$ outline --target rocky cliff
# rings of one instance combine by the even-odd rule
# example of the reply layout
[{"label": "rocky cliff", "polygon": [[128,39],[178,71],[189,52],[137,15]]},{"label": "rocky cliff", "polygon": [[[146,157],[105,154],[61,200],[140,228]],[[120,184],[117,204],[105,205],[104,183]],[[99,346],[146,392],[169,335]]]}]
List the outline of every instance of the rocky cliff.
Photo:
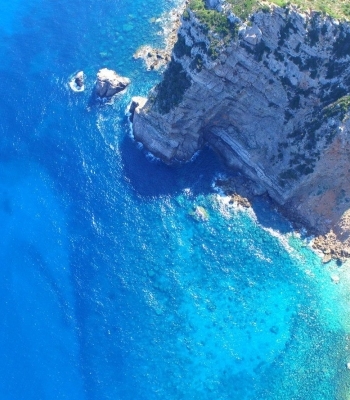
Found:
[{"label": "rocky cliff", "polygon": [[[152,90],[147,101],[136,108],[133,125],[134,136],[158,157],[168,163],[190,160],[194,153],[206,144],[216,150],[230,166],[241,169],[245,174],[265,188],[273,199],[296,213],[319,232],[324,234],[333,229],[338,237],[347,244],[350,232],[350,109],[350,25],[317,12],[302,12],[292,7],[265,6],[262,10],[256,12],[244,22],[230,12],[220,13],[225,19],[219,20],[220,26],[217,31],[210,29],[191,8],[185,11],[170,63],[160,84]],[[345,247],[342,252],[350,255],[350,250]],[[225,3],[221,2],[220,8],[225,10]]]}]

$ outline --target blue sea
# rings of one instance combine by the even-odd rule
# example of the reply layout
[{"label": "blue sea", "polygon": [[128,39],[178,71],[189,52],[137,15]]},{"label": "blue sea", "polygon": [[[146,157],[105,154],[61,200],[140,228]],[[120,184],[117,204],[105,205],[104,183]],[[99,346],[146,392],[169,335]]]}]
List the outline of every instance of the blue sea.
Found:
[{"label": "blue sea", "polygon": [[[131,57],[142,44],[163,45],[161,20],[177,4],[175,0],[29,0],[15,0],[0,3],[0,122],[0,267],[0,400],[141,400],[170,399],[219,400],[270,399],[343,400],[350,398],[350,372],[345,365],[350,362],[349,273],[347,265],[323,264],[304,239],[263,198],[255,198],[252,209],[243,210],[229,204],[227,199],[214,191],[213,182],[217,176],[234,176],[209,149],[203,150],[193,162],[180,166],[169,167],[152,158],[132,140],[126,109],[133,95],[144,95],[162,78],[160,73],[146,71],[142,61]],[[91,98],[96,72],[103,67],[111,68],[132,80],[130,87],[111,104],[98,104]],[[86,73],[86,89],[82,94],[69,90],[68,81],[79,69]],[[203,207],[208,218],[198,221],[193,213],[196,207]],[[331,278],[340,278],[338,285]]]}]

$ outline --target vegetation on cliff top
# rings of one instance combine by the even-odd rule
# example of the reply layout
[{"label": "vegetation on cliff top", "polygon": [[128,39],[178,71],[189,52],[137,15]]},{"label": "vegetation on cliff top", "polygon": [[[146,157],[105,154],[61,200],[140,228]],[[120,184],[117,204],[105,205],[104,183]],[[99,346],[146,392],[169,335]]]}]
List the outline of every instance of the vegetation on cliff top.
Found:
[{"label": "vegetation on cliff top", "polygon": [[[231,7],[232,12],[241,19],[246,20],[251,14],[260,9],[267,11],[269,8],[268,4],[272,4],[283,7],[293,4],[297,6],[302,10],[312,10],[327,14],[333,17],[345,20],[350,20],[350,4],[349,0],[294,0],[290,1],[284,0],[271,0],[267,1],[251,0],[225,0]],[[189,7],[208,28],[218,33],[226,33],[229,28],[229,23],[225,15],[214,10],[210,10],[205,7],[205,0],[190,0]]]},{"label": "vegetation on cliff top", "polygon": [[325,116],[328,118],[332,117],[338,114],[340,114],[342,120],[344,118],[346,113],[350,110],[350,96],[343,96],[336,101],[325,108],[324,111]]},{"label": "vegetation on cliff top", "polygon": [[[226,43],[237,36],[238,26],[234,23],[230,21],[225,13],[221,13],[215,10],[209,9],[206,8],[204,0],[190,0],[189,5],[189,9],[194,13],[200,21],[203,27],[209,34],[208,38],[210,43],[208,50],[208,55],[215,59],[219,56],[219,49],[221,45]],[[187,9],[186,9],[183,16],[185,20],[189,17]]]},{"label": "vegetation on cliff top", "polygon": [[202,23],[210,30],[224,36],[230,35],[231,32],[234,28],[228,19],[226,15],[215,10],[210,9],[206,9],[204,0],[191,0],[189,4],[189,8],[193,11]]},{"label": "vegetation on cliff top", "polygon": [[[285,7],[292,3],[299,7],[302,10],[314,10],[343,20],[347,19],[350,20],[350,4],[349,0],[340,0],[336,1],[330,0],[292,0],[292,2],[285,0],[271,0],[267,1],[253,0],[226,0],[226,4],[230,7],[232,13],[243,20],[247,20],[253,13],[259,10],[266,12],[270,12],[270,5],[273,4],[281,7]],[[185,20],[189,18],[189,9],[193,12],[200,21],[203,27],[209,34],[208,38],[210,43],[208,50],[208,55],[214,59],[218,58],[220,46],[237,37],[238,25],[228,19],[229,11],[227,8],[225,12],[219,12],[214,9],[209,9],[206,7],[205,0],[189,0],[188,7],[184,12],[183,17]]]},{"label": "vegetation on cliff top", "polygon": [[[282,7],[290,4],[294,4],[302,10],[312,10],[327,14],[335,18],[350,20],[350,4],[348,0],[294,0],[290,1],[280,0],[270,0],[270,2]],[[233,1],[234,2],[236,0],[229,0],[230,2]],[[256,0],[253,1],[257,2]]]},{"label": "vegetation on cliff top", "polygon": [[312,10],[327,14],[333,17],[341,19],[349,19],[350,15],[350,5],[348,0],[294,0],[290,1],[284,0],[271,0],[262,2],[258,0],[227,0],[228,3],[232,5],[232,10],[236,15],[240,16],[244,19],[248,17],[248,15],[260,9],[265,9],[268,3],[274,4],[281,7],[285,7],[291,4],[298,6],[302,10]]}]

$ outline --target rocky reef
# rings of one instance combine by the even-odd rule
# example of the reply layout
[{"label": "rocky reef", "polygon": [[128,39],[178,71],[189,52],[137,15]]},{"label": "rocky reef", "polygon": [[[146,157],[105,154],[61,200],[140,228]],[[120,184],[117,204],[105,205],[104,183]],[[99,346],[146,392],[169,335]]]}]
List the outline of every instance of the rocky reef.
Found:
[{"label": "rocky reef", "polygon": [[[150,92],[148,99],[135,108],[133,122],[134,137],[150,151],[167,163],[190,160],[194,153],[207,144],[221,155],[229,166],[239,169],[265,189],[269,196],[323,236],[332,230],[332,243],[343,243],[336,253],[336,259],[350,256],[350,30],[350,25],[319,12],[303,12],[292,6],[281,7],[266,4],[244,20],[225,10],[225,2],[212,0],[206,4],[218,9],[212,17],[209,11],[197,12],[189,7],[184,13],[170,62],[163,76],[162,82]],[[327,242],[323,241],[322,246],[328,253]],[[216,21],[214,27],[209,24]]]}]

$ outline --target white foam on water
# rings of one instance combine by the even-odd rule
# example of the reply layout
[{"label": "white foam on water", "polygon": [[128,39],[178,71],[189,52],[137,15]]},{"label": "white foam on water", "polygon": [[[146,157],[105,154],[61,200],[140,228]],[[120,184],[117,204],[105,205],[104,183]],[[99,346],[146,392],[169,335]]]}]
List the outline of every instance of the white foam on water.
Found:
[{"label": "white foam on water", "polygon": [[152,162],[157,163],[161,161],[160,158],[157,157],[150,152],[148,152],[150,151],[146,152],[146,158]]}]

